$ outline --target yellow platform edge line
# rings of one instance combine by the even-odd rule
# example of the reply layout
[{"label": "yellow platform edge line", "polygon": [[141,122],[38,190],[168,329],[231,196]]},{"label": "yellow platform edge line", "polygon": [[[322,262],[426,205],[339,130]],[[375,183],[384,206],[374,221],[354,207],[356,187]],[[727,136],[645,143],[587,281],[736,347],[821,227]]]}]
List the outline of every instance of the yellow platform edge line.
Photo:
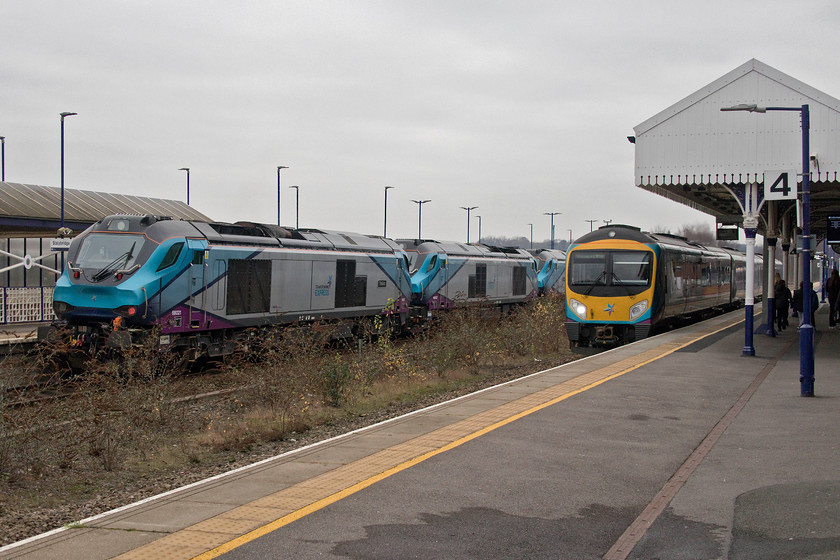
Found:
[{"label": "yellow platform edge line", "polygon": [[737,321],[678,344],[663,344],[666,350],[644,361],[629,367],[619,372],[608,375],[581,388],[574,390],[494,423],[436,449],[425,453],[368,478],[331,495],[316,501],[274,521],[245,534],[195,557],[191,560],[211,560],[306,516],[343,499],[376,483],[444,452],[448,451],[517,420],[598,386],[671,354],[687,346],[731,327],[741,321]]}]

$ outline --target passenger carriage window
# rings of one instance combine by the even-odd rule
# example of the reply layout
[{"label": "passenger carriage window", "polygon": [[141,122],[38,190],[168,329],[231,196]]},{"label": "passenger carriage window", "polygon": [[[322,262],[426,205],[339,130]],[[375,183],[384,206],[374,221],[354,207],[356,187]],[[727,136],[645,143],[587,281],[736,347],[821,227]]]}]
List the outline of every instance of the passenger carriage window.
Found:
[{"label": "passenger carriage window", "polygon": [[183,247],[184,243],[180,242],[181,243],[176,243],[171,246],[165,255],[158,268],[157,271],[163,270],[173,265],[177,260]]}]

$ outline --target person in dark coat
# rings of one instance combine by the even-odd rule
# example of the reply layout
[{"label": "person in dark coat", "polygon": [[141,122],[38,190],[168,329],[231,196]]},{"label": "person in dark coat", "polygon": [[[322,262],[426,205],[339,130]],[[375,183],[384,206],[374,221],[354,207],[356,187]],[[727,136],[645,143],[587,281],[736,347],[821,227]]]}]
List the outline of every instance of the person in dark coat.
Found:
[{"label": "person in dark coat", "polygon": [[781,332],[786,329],[789,324],[788,320],[790,303],[792,299],[792,295],[784,280],[779,278],[774,287],[774,292],[777,330]]},{"label": "person in dark coat", "polygon": [[[802,291],[803,284],[801,281],[799,288],[795,289],[792,295],[792,308],[795,316],[801,315],[802,310],[803,300],[802,296],[803,290]],[[800,325],[804,322],[800,316]]]},{"label": "person in dark coat", "polygon": [[[803,312],[804,283],[800,281],[800,287],[793,294],[793,308],[800,313],[800,326],[806,323],[806,319]],[[813,282],[809,287],[811,305],[810,314],[807,323],[813,326],[815,326],[813,319],[816,311],[819,306],[819,298],[813,288]]]},{"label": "person in dark coat", "polygon": [[829,327],[834,328],[837,321],[837,310],[838,296],[840,296],[840,275],[837,268],[834,268],[826,284],[826,288],[829,302]]}]

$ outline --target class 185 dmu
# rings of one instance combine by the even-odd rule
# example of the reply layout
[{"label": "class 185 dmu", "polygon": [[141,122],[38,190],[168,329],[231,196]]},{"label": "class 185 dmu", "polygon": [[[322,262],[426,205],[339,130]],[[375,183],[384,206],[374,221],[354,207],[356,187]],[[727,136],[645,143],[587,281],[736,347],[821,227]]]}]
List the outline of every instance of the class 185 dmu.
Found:
[{"label": "class 185 dmu", "polygon": [[[743,305],[746,294],[746,255],[734,249],[705,246],[675,235],[646,233],[635,227],[611,224],[583,236],[570,246],[566,255],[566,330],[571,343],[578,346],[622,344],[645,338],[655,329],[684,318],[701,316],[712,311],[731,309]],[[755,289],[760,294],[763,262],[762,256],[756,256]]]}]

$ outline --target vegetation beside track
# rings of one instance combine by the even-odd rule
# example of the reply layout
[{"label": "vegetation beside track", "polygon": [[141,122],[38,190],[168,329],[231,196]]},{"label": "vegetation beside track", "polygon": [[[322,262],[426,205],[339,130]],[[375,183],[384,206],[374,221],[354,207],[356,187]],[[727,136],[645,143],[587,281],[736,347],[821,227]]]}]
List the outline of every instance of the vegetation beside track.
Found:
[{"label": "vegetation beside track", "polygon": [[[575,359],[564,331],[563,299],[557,296],[538,299],[499,318],[497,310],[473,306],[447,313],[425,332],[400,341],[377,335],[377,323],[364,344],[336,348],[325,345],[331,327],[327,325],[271,331],[253,340],[236,358],[198,375],[182,375],[177,364],[158,354],[154,344],[134,350],[119,360],[93,364],[81,375],[61,381],[75,385],[72,396],[12,407],[11,362],[5,362],[0,379],[0,487],[1,546],[202,478],[462,394]],[[52,348],[28,359],[45,367],[52,363]]]}]

